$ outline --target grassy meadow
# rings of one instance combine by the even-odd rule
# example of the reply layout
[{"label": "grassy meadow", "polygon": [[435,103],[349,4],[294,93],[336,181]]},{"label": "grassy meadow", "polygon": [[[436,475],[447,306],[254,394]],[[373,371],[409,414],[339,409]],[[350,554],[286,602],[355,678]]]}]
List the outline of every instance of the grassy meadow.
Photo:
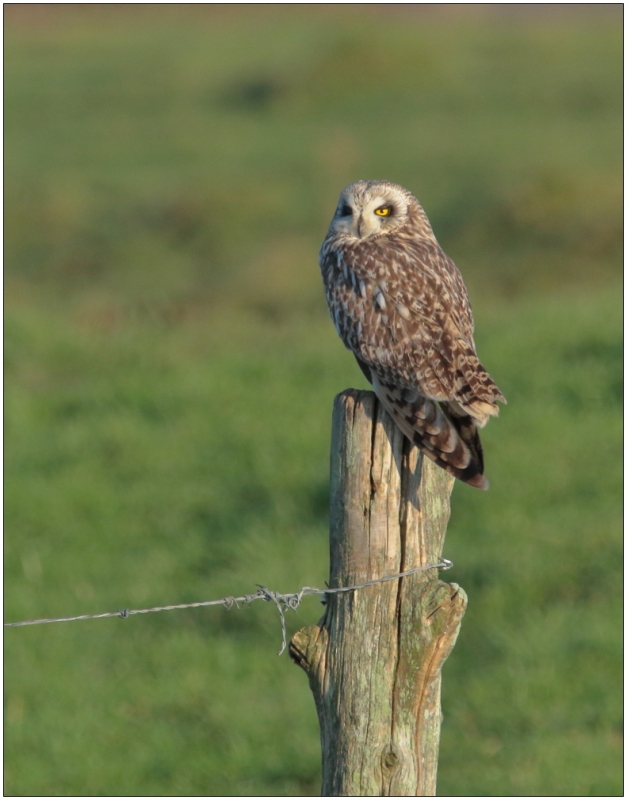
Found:
[{"label": "grassy meadow", "polygon": [[[464,586],[470,601],[456,648],[444,668],[442,740],[438,784],[439,795],[614,796],[622,795],[622,473],[622,7],[566,6],[553,10],[442,7],[438,12],[399,6],[5,5],[5,621],[205,600],[255,591],[257,582],[285,592],[323,584],[328,575],[328,450],[333,396],[366,383],[327,318],[316,256],[342,186],[359,178],[387,178],[409,187],[423,203],[441,243],[463,272],[476,313],[478,353],[509,401],[483,435],[490,489],[486,494],[457,483],[444,555],[456,563],[446,577]],[[5,795],[317,795],[320,781],[318,723],[305,675],[278,651],[281,630],[275,608],[261,603],[238,610],[213,608],[6,630],[5,637]],[[321,606],[311,597],[288,619],[289,633],[320,618]]]}]

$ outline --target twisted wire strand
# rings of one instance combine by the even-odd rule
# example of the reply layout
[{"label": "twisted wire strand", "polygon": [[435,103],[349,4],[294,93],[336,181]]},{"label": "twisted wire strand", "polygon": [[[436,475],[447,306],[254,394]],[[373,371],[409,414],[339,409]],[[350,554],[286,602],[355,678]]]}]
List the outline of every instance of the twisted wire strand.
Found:
[{"label": "twisted wire strand", "polygon": [[240,603],[248,605],[257,600],[272,602],[276,605],[280,617],[282,632],[282,645],[279,655],[283,653],[287,645],[284,609],[297,610],[303,598],[310,595],[322,595],[325,604],[327,595],[338,594],[356,591],[373,585],[403,578],[419,572],[432,569],[447,570],[453,567],[453,562],[447,559],[442,559],[437,563],[413,568],[402,572],[347,587],[328,588],[322,589],[306,586],[294,593],[283,594],[258,584],[258,589],[255,593],[234,597],[230,596],[215,600],[153,607],[145,609],[126,609],[98,614],[89,614],[67,617],[37,619],[3,624],[5,628],[93,619],[117,617],[125,619],[132,615],[174,610],[222,605],[229,611],[233,606],[239,607]]}]

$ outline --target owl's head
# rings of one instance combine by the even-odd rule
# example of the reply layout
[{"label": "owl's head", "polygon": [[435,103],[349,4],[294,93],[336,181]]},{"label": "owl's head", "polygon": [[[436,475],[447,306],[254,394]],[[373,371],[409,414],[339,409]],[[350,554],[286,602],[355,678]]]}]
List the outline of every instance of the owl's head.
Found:
[{"label": "owl's head", "polygon": [[425,216],[418,202],[410,192],[399,185],[386,181],[359,181],[348,186],[342,191],[337,208],[330,227],[330,233],[346,235],[351,238],[362,240],[389,234],[407,225],[413,216]]}]

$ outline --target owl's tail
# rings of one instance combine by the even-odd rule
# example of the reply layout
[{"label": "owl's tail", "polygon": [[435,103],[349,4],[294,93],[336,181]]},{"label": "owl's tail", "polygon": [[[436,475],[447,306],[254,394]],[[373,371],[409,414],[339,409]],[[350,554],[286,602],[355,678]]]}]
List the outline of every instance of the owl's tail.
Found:
[{"label": "owl's tail", "polygon": [[429,458],[453,476],[473,487],[486,490],[490,486],[484,475],[483,451],[476,424],[472,417],[464,413],[456,403],[438,402],[425,397],[412,390],[393,388],[381,383],[373,375],[371,380],[377,397],[403,433]]}]

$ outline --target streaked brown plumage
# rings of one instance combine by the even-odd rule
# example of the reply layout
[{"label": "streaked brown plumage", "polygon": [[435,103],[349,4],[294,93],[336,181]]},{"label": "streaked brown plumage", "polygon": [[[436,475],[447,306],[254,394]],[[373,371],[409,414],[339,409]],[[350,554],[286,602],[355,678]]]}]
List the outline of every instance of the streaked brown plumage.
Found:
[{"label": "streaked brown plumage", "polygon": [[482,449],[477,428],[483,427],[491,416],[498,415],[497,401],[506,401],[476,355],[473,337],[474,323],[466,289],[459,271],[439,246],[424,211],[413,195],[401,186],[385,181],[360,181],[347,187],[342,193],[334,218],[320,251],[320,265],[331,316],[344,345],[352,351],[378,397],[404,434],[437,464],[467,484],[486,490]]}]

